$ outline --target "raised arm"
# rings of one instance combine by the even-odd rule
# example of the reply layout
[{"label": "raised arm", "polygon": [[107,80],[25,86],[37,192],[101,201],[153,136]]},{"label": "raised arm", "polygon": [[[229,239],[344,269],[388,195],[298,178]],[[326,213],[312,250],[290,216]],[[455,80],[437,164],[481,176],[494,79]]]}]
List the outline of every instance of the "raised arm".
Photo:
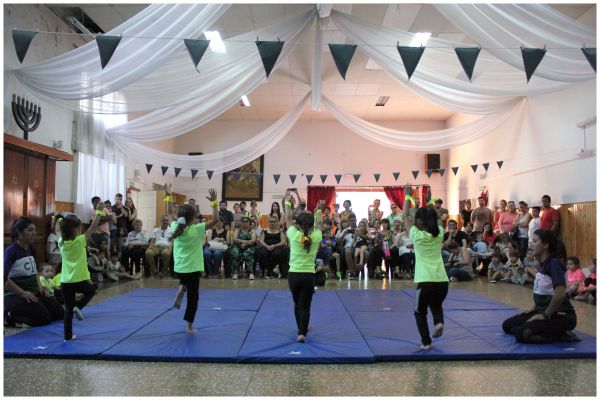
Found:
[{"label": "raised arm", "polygon": [[210,188],[212,189],[209,189],[209,196],[205,197],[212,203],[210,205],[213,211],[212,214],[212,220],[206,223],[205,229],[210,229],[214,226],[215,226],[218,221],[219,216],[218,213],[218,204],[217,197],[215,189]]},{"label": "raised arm", "polygon": [[404,189],[405,197],[402,216],[404,225],[407,232],[409,232],[414,222],[410,212],[410,207],[412,196],[412,187],[408,184],[406,184]]},{"label": "raised arm", "polygon": [[285,215],[286,227],[289,229],[292,225],[292,219],[291,198],[291,193],[289,189],[287,189],[285,194],[284,201],[285,209],[284,207]]}]

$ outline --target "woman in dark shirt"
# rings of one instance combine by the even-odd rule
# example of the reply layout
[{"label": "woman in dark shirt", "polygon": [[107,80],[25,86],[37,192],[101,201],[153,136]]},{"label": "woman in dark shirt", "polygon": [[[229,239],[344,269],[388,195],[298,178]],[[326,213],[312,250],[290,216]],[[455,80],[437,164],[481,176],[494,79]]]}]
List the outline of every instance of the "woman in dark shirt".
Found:
[{"label": "woman in dark shirt", "polygon": [[[210,279],[218,278],[222,262],[225,252],[227,249],[227,232],[224,228],[223,220],[220,217],[219,220],[216,224],[214,229],[211,232],[211,237],[207,237],[207,241],[213,241],[213,244],[207,243],[203,250],[204,256],[204,262],[207,272],[207,277]],[[220,245],[216,243],[220,243]]]},{"label": "woman in dark shirt", "polygon": [[530,310],[522,312],[504,321],[503,330],[508,334],[514,335],[519,342],[528,343],[548,343],[565,340],[572,340],[573,336],[569,331],[575,328],[577,321],[576,315],[567,295],[565,276],[566,267],[557,255],[558,239],[550,230],[537,229],[532,236],[532,246],[534,255],[538,258],[541,264],[536,276],[533,289],[533,295],[534,305]]},{"label": "woman in dark shirt", "polygon": [[277,218],[272,213],[269,217],[268,228],[262,231],[258,241],[261,247],[259,249],[259,262],[263,269],[264,276],[267,280],[272,276],[274,267],[282,263],[283,249],[286,244],[285,234],[280,229]]}]

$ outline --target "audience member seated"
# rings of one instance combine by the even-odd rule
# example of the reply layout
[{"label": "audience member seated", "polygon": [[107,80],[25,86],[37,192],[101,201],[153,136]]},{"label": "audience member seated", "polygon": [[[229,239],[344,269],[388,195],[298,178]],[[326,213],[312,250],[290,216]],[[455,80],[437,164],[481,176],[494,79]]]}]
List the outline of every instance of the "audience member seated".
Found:
[{"label": "audience member seated", "polygon": [[590,263],[588,267],[590,272],[590,276],[586,277],[584,281],[580,286],[578,290],[578,294],[574,299],[581,301],[586,301],[592,304],[596,304],[596,259],[594,258]]},{"label": "audience member seated", "polygon": [[220,217],[214,228],[208,231],[205,236],[208,244],[203,248],[204,256],[204,263],[207,277],[210,279],[215,279],[219,277],[221,267],[224,256],[229,247],[227,243],[227,236],[228,232],[225,228],[224,224]]},{"label": "audience member seated", "polygon": [[367,224],[365,221],[361,221],[358,225],[352,246],[355,250],[354,251],[354,261],[359,269],[359,271],[363,271],[366,260],[366,255],[369,241],[367,228]]},{"label": "audience member seated", "polygon": [[263,230],[260,235],[258,241],[260,245],[258,258],[265,279],[269,279],[273,277],[279,277],[279,273],[275,276],[274,270],[276,266],[282,265],[283,253],[283,249],[286,245],[285,235],[281,229],[280,230],[279,222],[276,217],[272,215],[269,218],[267,229]]},{"label": "audience member seated", "polygon": [[373,245],[369,257],[368,268],[369,266],[369,271],[373,271],[373,275],[378,279],[383,278],[382,263],[385,258],[387,268],[391,267],[391,256],[390,247],[392,244],[392,236],[388,219],[381,219],[381,229],[377,231],[373,240]]},{"label": "audience member seated", "polygon": [[12,243],[4,249],[4,280],[5,284],[4,307],[4,314],[5,326],[13,326],[17,323],[32,326],[48,325],[51,321],[61,320],[64,316],[64,309],[46,289],[41,287],[37,273],[38,268],[31,246],[34,242],[36,237],[36,230],[35,225],[29,217],[21,217],[13,222],[11,229]]},{"label": "audience member seated", "polygon": [[221,200],[219,204],[219,217],[224,224],[230,224],[233,222],[234,216],[233,218],[233,214],[231,211],[227,210],[227,202],[223,200]]},{"label": "audience member seated", "polygon": [[391,214],[387,216],[390,226],[394,226],[394,221],[397,220],[402,221],[402,214],[399,210],[397,205],[392,203],[390,206],[391,210]]},{"label": "audience member seated", "polygon": [[496,240],[496,234],[493,232],[492,225],[493,224],[487,223],[483,225],[483,236],[488,245],[488,247],[492,247],[494,244]]},{"label": "audience member seated", "polygon": [[400,273],[399,278],[408,280],[412,279],[414,275],[415,261],[414,247],[410,239],[409,234],[406,230],[403,230],[398,237],[398,254],[400,257]]},{"label": "audience member seated", "polygon": [[[123,253],[123,263],[128,272],[132,275],[142,277],[142,266],[141,264],[148,246],[149,237],[142,229],[143,222],[137,218],[133,224],[133,230],[128,234]],[[151,272],[147,269],[146,276]]]},{"label": "audience member seated", "polygon": [[445,262],[450,255],[449,246],[453,243],[466,251],[467,247],[467,235],[458,229],[456,220],[449,220],[447,224],[447,232],[444,234],[442,248],[442,256]]},{"label": "audience member seated", "polygon": [[250,224],[250,219],[247,217],[242,217],[241,222],[241,227],[235,231],[233,238],[233,247],[231,252],[233,272],[232,279],[238,279],[238,274],[240,273],[242,264],[246,264],[245,265],[249,280],[254,280],[255,252],[257,240],[255,230],[252,230]]},{"label": "audience member seated", "polygon": [[509,252],[509,259],[506,265],[507,268],[510,272],[510,279],[512,283],[517,284],[524,285],[526,281],[527,274],[525,273],[524,268],[520,259],[519,258],[519,252],[514,249]]},{"label": "audience member seated", "polygon": [[[491,259],[493,252],[488,247],[487,242],[483,238],[483,232],[476,232],[476,239],[471,249],[474,260],[474,264],[476,265],[476,272],[479,273],[486,269]],[[469,252],[469,256],[471,257],[471,252]]]},{"label": "audience member seated", "polygon": [[57,286],[55,281],[53,279],[55,275],[55,270],[53,265],[46,263],[42,263],[44,264],[40,264],[38,274],[40,283],[40,287],[46,289],[50,297],[55,297],[55,290]]},{"label": "audience member seated", "polygon": [[450,254],[447,262],[444,263],[447,270],[447,274],[451,282],[462,281],[469,281],[473,279],[475,275],[469,258],[465,248],[461,248],[455,243],[451,243],[448,247]]},{"label": "audience member seated", "polygon": [[540,267],[540,263],[534,256],[533,250],[530,245],[527,251],[526,256],[523,261],[524,270],[526,274],[525,283],[532,283],[536,276],[537,272]]},{"label": "audience member seated", "polygon": [[232,224],[224,223],[224,229],[226,232],[226,242],[228,249],[224,253],[223,257],[224,277],[227,278],[231,278],[233,269],[232,262],[232,257],[233,241],[235,230]]},{"label": "audience member seated", "polygon": [[487,275],[490,283],[496,283],[498,279],[500,279],[503,275],[504,264],[502,262],[502,255],[498,252],[494,252],[491,258],[491,262],[488,266],[488,271]]},{"label": "audience member seated", "polygon": [[[277,220],[280,227],[280,228],[284,229],[285,227],[285,222],[283,221],[282,220],[281,210],[278,202],[273,202],[271,206],[271,209],[269,213],[269,216],[275,216]],[[284,221],[286,219],[284,218],[283,218]]]},{"label": "audience member seated", "polygon": [[347,273],[347,277],[349,280],[353,280],[356,269],[354,262],[354,251],[352,244],[354,241],[355,229],[350,226],[350,219],[341,219],[341,223],[340,228],[336,234],[336,239],[337,243],[340,248],[339,252],[345,262]]},{"label": "audience member seated", "polygon": [[486,199],[480,196],[478,199],[478,207],[473,210],[471,214],[470,220],[473,224],[473,230],[477,232],[484,231],[484,227],[486,224],[490,224],[490,228],[494,222],[494,214],[492,210],[486,207]]},{"label": "audience member seated", "polygon": [[332,258],[335,263],[336,277],[339,278],[343,277],[341,276],[340,254],[337,251],[337,243],[332,233],[332,225],[327,223],[327,221],[324,222],[323,237],[316,258],[323,260],[324,269],[331,271],[333,270],[332,265]]},{"label": "audience member seated", "polygon": [[400,266],[402,265],[402,261],[400,252],[400,248],[403,244],[402,237],[403,230],[402,229],[402,221],[398,219],[394,219],[392,223],[393,223],[393,228],[391,232],[391,245],[389,249],[391,257],[391,262],[389,266],[387,266],[391,268],[393,278],[400,279],[401,275],[400,270]]},{"label": "audience member seated", "polygon": [[[153,230],[148,242],[148,247],[145,253],[145,260],[148,265],[152,275],[162,279],[163,274],[168,274],[169,267],[172,250],[171,238],[172,232],[169,226],[170,220],[169,215],[163,215],[161,218],[161,226]],[[162,264],[158,268],[156,258],[158,255],[162,260]]]},{"label": "audience member seated", "polygon": [[574,256],[569,256],[571,257],[567,257],[567,274],[567,293],[570,298],[574,298],[577,294],[580,286],[584,281],[586,277],[580,267],[580,262],[578,257]]}]

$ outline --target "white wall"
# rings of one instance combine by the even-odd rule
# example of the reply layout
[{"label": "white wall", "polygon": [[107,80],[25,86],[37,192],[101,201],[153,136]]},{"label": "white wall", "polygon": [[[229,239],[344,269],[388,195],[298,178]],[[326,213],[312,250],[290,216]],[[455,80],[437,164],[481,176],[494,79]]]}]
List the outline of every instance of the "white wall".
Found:
[{"label": "white wall", "polygon": [[[580,160],[577,155],[583,146],[583,130],[576,127],[576,123],[596,115],[596,81],[579,84],[565,91],[528,98],[524,111],[479,140],[451,149],[449,153],[449,165],[461,167],[456,178],[451,171],[448,180],[448,204],[450,213],[458,213],[458,199],[477,197],[483,186],[488,186],[490,204],[496,204],[501,198],[526,201],[530,204],[540,204],[542,194],[551,195],[553,204],[596,201],[596,156]],[[589,127],[586,134],[588,148],[596,148],[595,127]],[[469,165],[490,162],[490,167],[486,175],[481,165],[475,175]],[[470,119],[458,116],[449,121],[449,126],[454,126]],[[500,171],[496,164],[499,159],[505,163]]]},{"label": "white wall", "polygon": [[[8,69],[20,66],[15,51],[12,36],[7,29],[15,28],[42,31],[72,32],[72,30],[52,13],[44,5],[28,4],[4,4],[4,11],[4,86],[4,132],[23,138],[23,134],[14,121],[11,109],[12,93],[23,96],[42,106],[42,119],[39,128],[28,136],[30,141],[52,147],[54,141],[62,140],[63,144],[61,150],[71,153],[71,147],[73,112],[56,106],[41,100],[27,93],[12,77]],[[38,63],[73,49],[75,45],[79,45],[84,42],[76,36],[68,35],[60,35],[38,34],[33,40],[23,63],[24,66]],[[74,162],[57,162],[55,194],[55,201],[75,202],[75,183]]]}]

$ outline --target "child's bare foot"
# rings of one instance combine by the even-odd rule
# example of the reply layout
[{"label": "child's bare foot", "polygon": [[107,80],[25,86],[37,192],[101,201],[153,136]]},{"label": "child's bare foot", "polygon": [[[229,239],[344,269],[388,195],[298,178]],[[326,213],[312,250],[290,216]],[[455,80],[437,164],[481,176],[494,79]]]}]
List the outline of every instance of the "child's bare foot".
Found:
[{"label": "child's bare foot", "polygon": [[303,335],[298,335],[297,340],[297,342],[301,343],[305,343],[305,336]]},{"label": "child's bare foot", "polygon": [[186,333],[194,333],[198,332],[198,329],[194,328],[193,328],[192,324],[188,324],[188,326],[186,328]]}]

